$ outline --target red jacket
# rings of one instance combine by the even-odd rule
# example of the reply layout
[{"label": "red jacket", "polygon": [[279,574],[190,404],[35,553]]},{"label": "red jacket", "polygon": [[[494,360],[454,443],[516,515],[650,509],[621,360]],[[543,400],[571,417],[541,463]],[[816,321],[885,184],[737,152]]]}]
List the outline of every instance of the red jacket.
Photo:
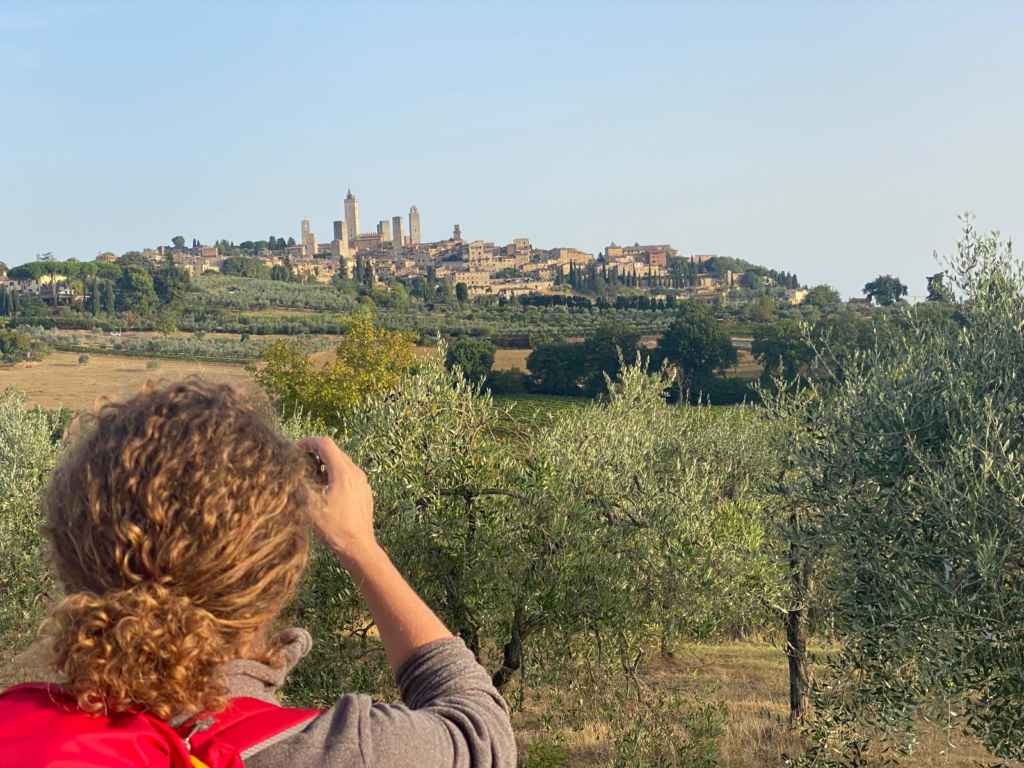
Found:
[{"label": "red jacket", "polygon": [[320,714],[317,710],[286,708],[251,698],[234,698],[223,712],[193,718],[177,729],[154,717],[140,713],[126,713],[109,716],[90,715],[77,709],[74,698],[60,686],[30,683],[13,687],[0,694],[0,768],[211,768],[244,768],[243,759],[297,731]]}]

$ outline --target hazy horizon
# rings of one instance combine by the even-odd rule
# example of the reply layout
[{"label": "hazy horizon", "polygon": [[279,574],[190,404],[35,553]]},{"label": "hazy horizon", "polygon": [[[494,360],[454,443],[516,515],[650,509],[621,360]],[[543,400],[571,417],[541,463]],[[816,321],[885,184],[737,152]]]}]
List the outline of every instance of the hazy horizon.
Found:
[{"label": "hazy horizon", "polygon": [[960,211],[974,211],[978,227],[1020,236],[1024,219],[1015,183],[1024,169],[1019,134],[1024,53],[1011,31],[1024,28],[1024,9],[1008,4],[959,5],[536,5],[498,8],[473,5],[344,5],[136,7],[118,3],[0,5],[0,57],[9,109],[0,131],[0,220],[7,236],[0,260],[15,266],[43,252],[81,259],[159,244],[178,234],[208,242],[298,235],[300,219],[309,217],[320,240],[327,239],[348,187],[359,197],[363,230],[418,205],[425,241],[443,238],[459,222],[465,237],[507,242],[522,235],[541,247],[576,246],[596,253],[610,242],[670,243],[684,253],[717,253],[796,273],[803,283],[830,283],[849,297],[880,272],[896,274],[919,296],[936,266],[931,253],[953,250]]}]

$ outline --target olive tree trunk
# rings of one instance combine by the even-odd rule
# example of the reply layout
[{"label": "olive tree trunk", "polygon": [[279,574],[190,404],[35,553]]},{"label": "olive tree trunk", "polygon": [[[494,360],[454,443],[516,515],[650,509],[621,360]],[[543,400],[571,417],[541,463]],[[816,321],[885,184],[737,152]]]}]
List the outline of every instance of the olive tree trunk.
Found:
[{"label": "olive tree trunk", "polygon": [[788,662],[789,681],[790,723],[796,723],[802,721],[807,711],[809,687],[807,649],[807,600],[811,570],[809,558],[801,549],[794,535],[798,526],[797,514],[794,510],[790,517],[790,528],[789,561],[791,600],[786,616],[786,654]]}]

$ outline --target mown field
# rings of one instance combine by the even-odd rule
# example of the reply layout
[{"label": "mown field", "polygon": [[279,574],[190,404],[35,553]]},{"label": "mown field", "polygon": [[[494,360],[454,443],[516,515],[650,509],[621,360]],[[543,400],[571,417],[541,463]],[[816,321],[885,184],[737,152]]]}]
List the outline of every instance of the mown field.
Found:
[{"label": "mown field", "polygon": [[[91,407],[100,397],[123,397],[137,390],[150,380],[174,379],[197,374],[215,380],[251,386],[252,378],[243,364],[96,353],[90,354],[87,364],[80,364],[78,352],[54,352],[41,362],[0,366],[0,389],[13,385],[25,392],[33,404],[48,408],[64,407],[78,409]],[[516,414],[531,421],[539,411],[573,406],[582,402],[575,398],[538,395],[520,395],[501,399],[512,403]],[[498,350],[495,356],[494,370],[525,370],[529,350]],[[750,372],[741,365],[734,375],[749,376]],[[432,348],[421,346],[418,350],[421,355],[431,354]],[[319,357],[326,358],[330,353],[324,352]]]},{"label": "mown field", "polygon": [[[87,363],[79,364],[79,353],[65,352],[54,352],[38,363],[23,363],[11,366],[0,366],[0,389],[13,386],[26,393],[31,403],[47,408],[63,407],[77,410],[91,407],[101,398],[121,398],[136,392],[148,381],[170,380],[196,375],[218,382],[226,382],[246,387],[254,385],[251,376],[242,365],[97,354],[90,355]],[[152,362],[156,367],[148,367]]]},{"label": "mown field", "polygon": [[[248,387],[253,385],[252,377],[243,364],[227,363],[213,363],[189,360],[96,353],[90,354],[88,363],[80,364],[78,352],[54,352],[40,362],[0,366],[0,389],[12,386],[26,392],[31,403],[47,408],[65,407],[72,409],[90,408],[101,397],[119,398],[129,395],[151,381],[181,378],[194,375]],[[499,350],[495,363],[495,369],[525,367],[525,350]],[[431,353],[431,348],[423,347],[419,351],[424,355]],[[529,403],[541,401],[527,396]],[[553,398],[559,400],[573,398]]]}]

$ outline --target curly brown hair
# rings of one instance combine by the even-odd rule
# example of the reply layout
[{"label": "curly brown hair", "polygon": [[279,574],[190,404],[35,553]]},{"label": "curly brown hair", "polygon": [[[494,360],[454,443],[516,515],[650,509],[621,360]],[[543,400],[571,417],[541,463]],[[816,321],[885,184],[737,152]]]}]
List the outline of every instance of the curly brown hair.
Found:
[{"label": "curly brown hair", "polygon": [[50,616],[56,664],[84,712],[146,711],[165,720],[179,714],[221,710],[227,703],[225,685],[217,671],[220,664],[240,655],[276,664],[277,658],[265,632],[294,595],[307,560],[309,543],[305,507],[314,501],[301,450],[277,433],[265,411],[229,386],[191,380],[147,389],[127,401],[104,404],[90,417],[52,475],[43,503],[56,569],[67,594]]}]

